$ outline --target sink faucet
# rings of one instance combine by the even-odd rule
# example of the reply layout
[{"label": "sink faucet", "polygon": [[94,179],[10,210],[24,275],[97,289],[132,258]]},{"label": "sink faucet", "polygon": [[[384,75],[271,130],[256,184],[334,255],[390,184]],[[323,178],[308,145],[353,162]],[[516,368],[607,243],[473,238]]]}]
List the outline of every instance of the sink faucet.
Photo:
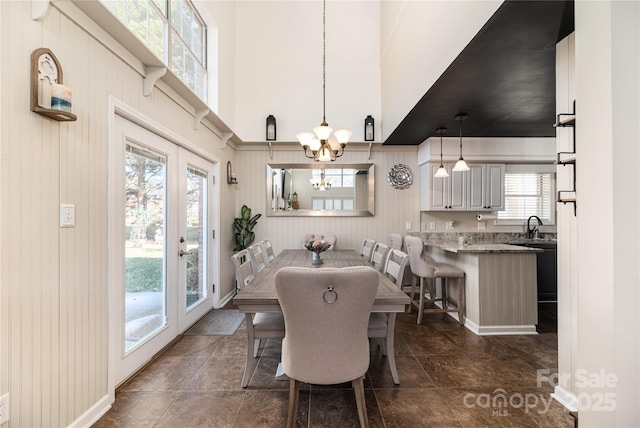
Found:
[{"label": "sink faucet", "polygon": [[538,233],[538,228],[535,224],[533,228],[531,228],[530,223],[530,222],[533,217],[537,220],[538,225],[543,225],[543,224],[540,218],[534,215],[528,218],[527,223],[527,238],[530,239],[537,237]]}]

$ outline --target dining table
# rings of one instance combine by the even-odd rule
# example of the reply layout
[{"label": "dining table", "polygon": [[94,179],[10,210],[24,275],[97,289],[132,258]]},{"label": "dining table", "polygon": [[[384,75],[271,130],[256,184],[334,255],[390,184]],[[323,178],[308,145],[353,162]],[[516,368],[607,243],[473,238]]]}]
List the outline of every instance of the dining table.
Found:
[{"label": "dining table", "polygon": [[[274,281],[275,275],[281,268],[291,266],[296,267],[321,268],[337,268],[357,266],[371,266],[368,260],[354,250],[329,250],[321,253],[322,265],[313,265],[313,252],[306,249],[286,249],[281,251],[271,263],[255,275],[254,279],[234,296],[233,302],[240,312],[244,313],[248,323],[252,322],[251,317],[257,312],[282,312],[276,293]],[[372,308],[372,312],[386,313],[388,318],[386,341],[386,348],[394,384],[400,384],[395,364],[394,349],[394,334],[396,314],[405,310],[410,301],[410,297],[383,273],[379,272],[378,290]],[[282,371],[280,366],[276,376],[282,376]]]}]

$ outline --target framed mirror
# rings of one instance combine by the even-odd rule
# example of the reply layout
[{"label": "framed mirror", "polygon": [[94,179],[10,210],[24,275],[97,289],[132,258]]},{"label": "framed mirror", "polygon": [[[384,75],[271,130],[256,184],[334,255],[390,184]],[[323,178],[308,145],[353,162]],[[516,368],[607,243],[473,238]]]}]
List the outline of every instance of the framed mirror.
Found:
[{"label": "framed mirror", "polygon": [[266,211],[268,216],[373,216],[375,204],[374,193],[375,183],[374,164],[267,164],[266,173],[267,192],[266,203]]}]

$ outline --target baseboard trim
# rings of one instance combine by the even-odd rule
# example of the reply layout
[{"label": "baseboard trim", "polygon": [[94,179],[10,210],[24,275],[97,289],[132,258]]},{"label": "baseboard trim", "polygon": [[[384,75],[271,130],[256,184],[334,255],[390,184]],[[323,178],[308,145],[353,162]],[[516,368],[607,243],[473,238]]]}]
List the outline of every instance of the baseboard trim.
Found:
[{"label": "baseboard trim", "polygon": [[94,424],[111,408],[112,402],[108,394],[99,399],[95,404],[69,425],[70,428],[81,428],[90,427]]},{"label": "baseboard trim", "polygon": [[578,410],[577,403],[577,399],[576,395],[558,385],[554,388],[554,392],[550,396],[552,397],[570,411],[574,411],[574,412]]},{"label": "baseboard trim", "polygon": [[508,325],[486,326],[480,326],[471,321],[467,318],[465,321],[465,326],[475,334],[479,336],[500,335],[537,335],[538,333],[535,325]]}]

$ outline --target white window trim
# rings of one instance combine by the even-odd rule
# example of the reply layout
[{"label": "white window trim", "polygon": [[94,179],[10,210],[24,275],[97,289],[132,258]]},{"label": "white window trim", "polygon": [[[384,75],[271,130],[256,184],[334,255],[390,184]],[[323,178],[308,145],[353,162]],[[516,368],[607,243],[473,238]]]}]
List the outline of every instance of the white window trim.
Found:
[{"label": "white window trim", "polygon": [[[543,226],[556,226],[556,196],[556,166],[551,164],[506,164],[505,169],[505,174],[510,173],[536,173],[540,174],[549,173],[551,174],[551,180],[550,185],[551,189],[551,199],[552,207],[550,213],[550,220],[544,222]],[[510,226],[526,224],[526,220],[519,219],[515,220],[497,219],[493,222],[495,226]]]}]

